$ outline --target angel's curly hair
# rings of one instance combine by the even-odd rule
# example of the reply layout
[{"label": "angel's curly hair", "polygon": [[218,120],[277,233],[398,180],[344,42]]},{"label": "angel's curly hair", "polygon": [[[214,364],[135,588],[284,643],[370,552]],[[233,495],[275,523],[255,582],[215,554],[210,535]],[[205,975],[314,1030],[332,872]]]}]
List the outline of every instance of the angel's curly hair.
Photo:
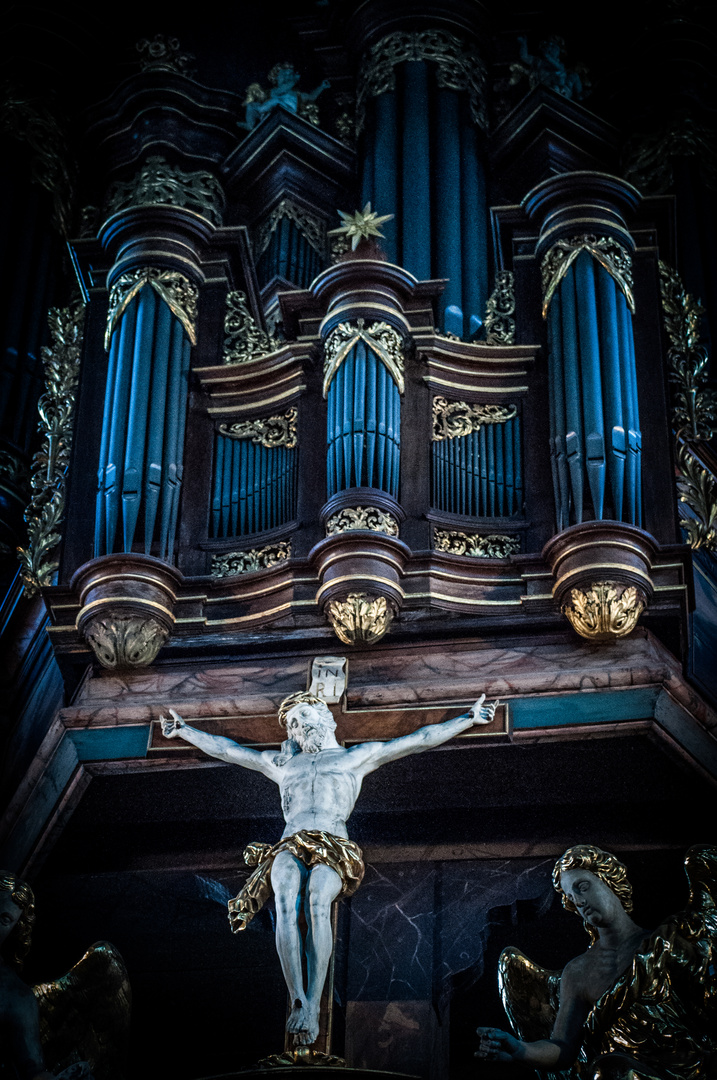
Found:
[{"label": "angel's curly hair", "polygon": [[279,80],[279,74],[283,71],[291,70],[298,77],[299,73],[298,73],[295,65],[289,61],[278,62],[268,73],[267,78],[272,85],[276,85]]},{"label": "angel's curly hair", "polygon": [[12,873],[0,873],[0,891],[9,892],[11,899],[22,911],[21,916],[5,944],[8,954],[7,959],[20,970],[31,945],[32,928],[35,921],[35,900],[33,891],[27,883]]},{"label": "angel's curly hair", "polygon": [[[569,911],[578,912],[576,905],[563,891],[560,881],[563,872],[575,869],[584,869],[592,873],[607,885],[617,897],[628,914],[633,910],[632,886],[627,878],[626,867],[613,855],[593,845],[577,845],[568,849],[555,864],[552,875],[553,886],[560,895],[563,907]],[[592,926],[584,924],[593,944],[599,934]]]},{"label": "angel's curly hair", "polygon": [[280,703],[278,713],[278,720],[280,725],[286,728],[288,712],[297,704],[306,703],[314,705],[323,706],[330,715],[330,711],[325,701],[307,691],[299,691],[288,696]]}]

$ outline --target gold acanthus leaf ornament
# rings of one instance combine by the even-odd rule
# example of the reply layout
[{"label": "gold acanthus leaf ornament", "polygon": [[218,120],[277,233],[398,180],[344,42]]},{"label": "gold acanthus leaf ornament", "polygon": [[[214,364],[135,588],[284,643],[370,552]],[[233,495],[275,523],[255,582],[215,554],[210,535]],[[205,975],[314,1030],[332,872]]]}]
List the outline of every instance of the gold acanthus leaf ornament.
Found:
[{"label": "gold acanthus leaf ornament", "polygon": [[280,348],[281,344],[277,338],[263,330],[256,322],[250,311],[246,294],[239,290],[232,290],[227,293],[224,326],[225,339],[223,349],[222,363],[229,365],[242,364],[270,354]]},{"label": "gold acanthus leaf ornament", "polygon": [[262,221],[255,233],[254,248],[255,259],[257,262],[269,245],[273,235],[282,220],[289,220],[296,226],[306,241],[319,255],[323,260],[326,256],[327,238],[325,221],[291,199],[283,198]]},{"label": "gold acanthus leaf ornament", "polygon": [[39,429],[43,437],[41,446],[34,456],[31,467],[31,486],[33,494],[24,516],[28,531],[28,548],[18,548],[26,597],[32,596],[42,587],[50,584],[59,564],[51,556],[61,537],[59,529],[64,514],[66,493],[66,479],[71,453],[75,398],[79,375],[85,309],[79,304],[73,307],[51,308],[48,317],[52,340],[52,346],[43,346],[42,353],[45,375],[45,390],[38,403]]},{"label": "gold acanthus leaf ornament", "polygon": [[276,415],[260,419],[239,421],[231,424],[227,423],[220,424],[218,428],[220,433],[230,438],[239,440],[246,439],[270,449],[281,447],[292,449],[296,447],[298,442],[296,422],[298,413],[296,407],[291,407],[282,415]]},{"label": "gold acanthus leaf ornament", "polygon": [[373,323],[366,329],[364,318],[359,318],[353,323],[340,323],[328,335],[324,343],[324,369],[323,396],[327,397],[331,383],[341,365],[358,342],[363,341],[385,366],[401,394],[405,390],[403,343],[401,336],[398,331],[385,322],[379,321]]},{"label": "gold acanthus leaf ornament", "polygon": [[632,258],[630,252],[625,247],[612,237],[583,234],[572,238],[558,240],[545,255],[541,264],[541,272],[543,299],[542,316],[546,318],[553,295],[572,264],[583,251],[587,251],[610,275],[624,294],[631,312],[635,314],[635,305],[633,293]]},{"label": "gold acanthus leaf ornament", "polygon": [[92,649],[101,665],[108,669],[121,669],[145,667],[151,664],[168,638],[169,629],[164,623],[148,615],[108,615],[99,615],[88,622],[83,631],[86,642]]},{"label": "gold acanthus leaf ornament", "polygon": [[717,552],[717,482],[711,472],[702,466],[694,456],[689,452],[684,444],[680,442],[677,447],[676,462],[678,470],[677,481],[678,501],[690,510],[691,517],[680,517],[680,525],[687,533],[688,542],[691,548]]},{"label": "gold acanthus leaf ornament", "polygon": [[344,508],[333,515],[326,521],[326,535],[335,535],[346,531],[359,530],[365,530],[383,533],[390,536],[399,537],[399,525],[397,520],[390,514],[374,506],[358,506],[353,508]]},{"label": "gold acanthus leaf ornament", "polygon": [[220,183],[212,174],[204,170],[188,171],[170,163],[161,155],[149,156],[136,175],[127,181],[117,181],[110,188],[104,209],[107,216],[127,208],[151,205],[170,205],[190,210],[205,218],[216,226],[221,225],[225,199]]},{"label": "gold acanthus leaf ornament", "polygon": [[112,286],[109,299],[109,305],[104,344],[105,350],[109,351],[112,335],[132,301],[145,286],[149,285],[166,304],[182,325],[192,346],[196,345],[196,327],[198,296],[198,289],[190,280],[178,271],[151,267],[136,269],[122,274]]},{"label": "gold acanthus leaf ornament", "polygon": [[432,441],[440,441],[465,436],[479,430],[483,425],[504,423],[518,415],[516,405],[490,404],[478,404],[459,401],[449,401],[440,395],[433,398],[433,420]]},{"label": "gold acanthus leaf ornament", "polygon": [[257,549],[231,552],[214,556],[212,560],[211,573],[213,577],[220,578],[237,576],[274,566],[289,558],[291,554],[291,541],[282,541]]},{"label": "gold acanthus leaf ornament", "polygon": [[708,354],[706,346],[700,341],[700,326],[705,310],[701,303],[685,290],[682,280],[675,270],[660,260],[659,266],[661,298],[664,324],[670,343],[668,351],[669,379],[675,386],[672,414],[673,427],[678,438],[683,435],[690,440],[710,440],[714,434],[717,417],[717,393],[708,387]]},{"label": "gold acanthus leaf ornament", "polygon": [[477,558],[493,558],[504,559],[520,551],[520,541],[519,537],[500,534],[470,534],[460,531],[434,530],[434,548],[439,551],[443,551],[452,554]]},{"label": "gold acanthus leaf ornament", "polygon": [[515,343],[516,325],[514,315],[516,305],[514,287],[514,272],[503,270],[496,274],[495,286],[486,304],[486,317],[485,321],[486,335],[486,345],[511,345]]},{"label": "gold acanthus leaf ornament", "polygon": [[333,600],[328,603],[326,611],[337,637],[345,644],[368,644],[379,641],[389,630],[394,614],[393,609],[384,596],[373,596],[363,592],[352,592],[343,600]]},{"label": "gold acanthus leaf ornament", "polygon": [[609,642],[624,637],[634,629],[645,606],[645,599],[635,586],[624,586],[618,583],[603,581],[592,584],[586,592],[574,587],[570,593],[570,600],[563,605],[562,611],[578,634],[587,640],[597,642]]}]

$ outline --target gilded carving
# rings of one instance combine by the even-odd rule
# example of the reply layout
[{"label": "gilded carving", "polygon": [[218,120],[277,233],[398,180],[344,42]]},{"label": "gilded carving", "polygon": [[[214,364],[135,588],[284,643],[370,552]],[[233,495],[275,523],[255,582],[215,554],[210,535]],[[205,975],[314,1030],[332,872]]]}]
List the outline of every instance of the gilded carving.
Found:
[{"label": "gilded carving", "polygon": [[308,243],[323,259],[326,255],[326,231],[325,222],[318,216],[289,198],[283,198],[264,220],[256,231],[254,247],[256,261],[260,258],[269,245],[272,236],[281,221],[286,218],[295,224]]},{"label": "gilded carving", "polygon": [[717,419],[717,393],[707,387],[708,352],[705,346],[700,343],[700,323],[705,310],[699,301],[687,293],[679,275],[665,263],[660,260],[659,265],[661,296],[665,329],[671,344],[668,350],[669,378],[676,386],[673,404],[673,425],[678,438],[682,435],[692,440],[709,440],[713,436]]},{"label": "gilded carving", "polygon": [[366,329],[364,318],[359,318],[353,323],[341,323],[332,330],[324,342],[324,370],[323,397],[327,396],[330,385],[338,369],[354,347],[360,341],[364,341],[384,365],[398,387],[399,393],[405,390],[403,344],[401,336],[395,329],[384,322],[374,322]]},{"label": "gilded carving", "polygon": [[356,210],[353,214],[342,211],[337,211],[342,221],[341,226],[329,231],[326,236],[339,238],[341,237],[351,241],[350,250],[355,251],[360,241],[372,238],[385,238],[385,234],[380,231],[380,226],[393,219],[394,214],[380,215],[371,210],[371,202],[367,201],[362,210]]},{"label": "gilded carving", "polygon": [[196,346],[196,327],[198,296],[198,288],[179,271],[149,267],[136,269],[121,275],[113,285],[110,292],[108,314],[104,341],[105,349],[109,351],[112,335],[128,306],[146,285],[151,286],[181,323],[191,344]]},{"label": "gilded carving", "polygon": [[520,552],[520,541],[519,537],[500,534],[491,534],[485,535],[436,529],[434,533],[434,549],[453,554],[478,558],[494,558],[503,559]]},{"label": "gilded carving", "polygon": [[570,601],[563,605],[562,611],[578,634],[589,641],[602,642],[612,641],[624,637],[634,629],[645,606],[644,596],[633,586],[625,586],[618,583],[605,581],[593,583],[586,593],[576,587],[571,590]]},{"label": "gilded carving", "polygon": [[70,458],[75,397],[79,375],[84,316],[84,308],[79,306],[50,309],[48,318],[52,340],[52,346],[43,346],[42,353],[45,375],[45,389],[38,403],[39,429],[43,436],[42,445],[33,458],[31,469],[32,498],[25,512],[28,534],[28,548],[18,548],[26,596],[31,596],[50,583],[59,564],[51,557],[61,537],[59,530],[65,509],[66,479]]},{"label": "gilded carving", "polygon": [[486,67],[478,53],[455,35],[440,28],[412,32],[398,31],[388,35],[372,46],[363,59],[358,79],[357,104],[357,132],[361,131],[364,123],[367,99],[396,89],[395,66],[407,61],[431,61],[437,65],[437,83],[440,88],[467,91],[472,120],[485,131],[488,125],[485,103]]},{"label": "gilded carving", "polygon": [[358,506],[354,508],[344,508],[333,515],[326,521],[326,535],[334,535],[345,531],[360,530],[366,530],[383,533],[390,536],[399,537],[399,523],[392,515],[374,506]]},{"label": "gilded carving", "polygon": [[711,472],[702,466],[688,450],[683,443],[678,443],[676,461],[678,473],[676,482],[679,502],[685,505],[693,516],[680,518],[680,526],[686,530],[690,546],[694,549],[700,548],[712,552],[717,552],[717,482]]},{"label": "gilded carving", "polygon": [[623,175],[642,192],[652,194],[665,194],[673,187],[675,165],[678,160],[693,159],[698,168],[701,182],[711,190],[717,189],[717,143],[715,129],[696,120],[691,116],[683,114],[671,117],[663,129],[655,133],[637,135],[627,144]]},{"label": "gilded carving", "polygon": [[545,255],[541,264],[541,273],[543,298],[542,315],[546,318],[550,303],[557,288],[570,267],[582,251],[587,251],[613,278],[623,293],[633,314],[635,310],[633,293],[632,258],[629,251],[612,237],[583,234],[569,239],[558,240]]},{"label": "gilded carving", "polygon": [[211,573],[213,577],[219,578],[236,576],[271,567],[290,557],[291,553],[291,541],[282,541],[261,548],[227,553],[213,556],[212,561]]},{"label": "gilded carving", "polygon": [[274,352],[281,346],[277,338],[261,329],[256,323],[249,309],[246,294],[238,290],[232,290],[227,293],[226,310],[224,324],[225,339],[223,350],[223,364],[239,364],[254,360]]},{"label": "gilded carving", "polygon": [[432,441],[441,441],[448,438],[463,437],[478,430],[485,424],[504,423],[518,415],[516,405],[492,404],[479,404],[456,401],[448,401],[445,397],[437,396],[433,400],[433,422]]},{"label": "gilded carving", "polygon": [[393,609],[385,598],[381,596],[376,597],[363,592],[349,593],[345,600],[328,602],[326,611],[338,638],[345,644],[369,644],[379,641],[389,630],[394,614]]},{"label": "gilded carving", "polygon": [[285,447],[291,449],[297,446],[297,433],[296,422],[298,413],[296,407],[291,407],[282,415],[276,415],[260,419],[240,421],[232,424],[220,424],[218,429],[220,433],[234,439],[245,439],[250,438],[254,443],[259,444],[267,448]]},{"label": "gilded carving", "polygon": [[191,210],[205,218],[215,225],[221,225],[225,201],[222,189],[217,179],[209,172],[204,170],[188,171],[169,163],[160,155],[149,156],[135,177],[128,181],[117,181],[110,187],[105,206],[107,216],[127,208],[147,205],[168,204]]},{"label": "gilded carving", "polygon": [[135,48],[140,55],[139,64],[141,71],[173,71],[191,78],[194,73],[193,65],[196,59],[192,54],[181,52],[179,39],[166,36],[158,33],[151,41],[145,38],[137,42]]},{"label": "gilded carving", "polygon": [[511,345],[515,343],[515,332],[516,326],[514,317],[515,309],[514,276],[513,271],[497,271],[495,286],[487,302],[485,323],[486,331],[486,344],[491,345]]},{"label": "gilded carving", "polygon": [[149,615],[109,615],[99,615],[88,622],[84,629],[84,637],[102,666],[109,669],[117,669],[143,667],[150,665],[168,638],[169,633],[168,626]]}]

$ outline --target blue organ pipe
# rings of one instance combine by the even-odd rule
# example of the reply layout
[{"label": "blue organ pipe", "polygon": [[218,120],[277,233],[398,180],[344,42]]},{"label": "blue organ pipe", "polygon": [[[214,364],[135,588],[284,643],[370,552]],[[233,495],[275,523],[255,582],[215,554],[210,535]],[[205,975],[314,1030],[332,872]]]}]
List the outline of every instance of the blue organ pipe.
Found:
[{"label": "blue organ pipe", "polygon": [[605,457],[605,434],[604,430],[597,301],[594,270],[604,272],[599,265],[594,268],[593,258],[584,250],[573,264],[576,294],[578,299],[577,311],[583,414],[585,430],[585,451],[587,475],[595,518],[601,520],[604,515],[604,501],[606,472]]},{"label": "blue organ pipe", "polygon": [[105,474],[105,487],[106,553],[111,553],[114,549],[120,505],[119,496],[122,479],[122,469],[129,402],[129,389],[131,374],[135,325],[138,299],[136,297],[123,315],[118,333],[120,337],[114,393],[113,408],[109,415],[105,409],[104,424],[110,424],[110,431]]},{"label": "blue organ pipe", "polygon": [[626,453],[626,433],[623,412],[623,392],[620,365],[615,281],[602,267],[596,267],[599,304],[599,325],[602,366],[603,404],[606,433],[609,433],[610,450],[607,456],[613,508],[612,517],[617,520],[622,520]]},{"label": "blue organ pipe", "polygon": [[231,492],[234,452],[230,444],[228,444],[224,469],[222,475],[221,506],[222,504],[221,527],[221,533],[224,535],[231,532],[230,524],[231,506]]},{"label": "blue organ pipe", "polygon": [[180,434],[180,416],[186,408],[186,394],[182,395],[182,384],[181,377],[183,354],[184,331],[177,319],[173,319],[168,367],[167,417],[165,433],[165,448],[163,466],[163,479],[159,537],[159,557],[163,559],[171,559],[173,552],[173,524],[178,508],[178,470],[181,451]]},{"label": "blue organ pipe", "polygon": [[212,496],[211,535],[215,537],[223,535],[221,518],[222,514],[222,480],[225,466],[224,462],[225,450],[228,450],[228,441],[222,435],[215,435],[214,456],[214,470]]},{"label": "blue organ pipe", "polygon": [[457,447],[460,457],[460,504],[461,508],[460,513],[464,514],[468,513],[466,502],[467,502],[467,438],[462,438],[457,441]]},{"label": "blue organ pipe", "polygon": [[486,509],[488,502],[488,472],[487,453],[486,430],[484,425],[478,431],[479,447],[480,477],[480,495],[478,507],[478,516],[484,516],[488,513]]},{"label": "blue organ pipe", "polygon": [[355,371],[353,418],[353,426],[354,430],[353,445],[354,466],[356,479],[356,486],[362,486],[365,434],[366,392],[366,374],[367,360],[365,356],[356,358]]},{"label": "blue organ pipe", "polygon": [[335,463],[334,455],[333,451],[335,439],[335,408],[336,398],[332,386],[329,390],[327,397],[327,486],[328,496],[330,497],[336,492]]},{"label": "blue organ pipe", "polygon": [[383,490],[392,491],[394,451],[394,403],[393,384],[386,374],[385,368],[381,365],[380,377],[384,380],[386,395],[386,453],[384,461],[384,474],[381,480],[381,486]]},{"label": "blue organ pipe", "polygon": [[234,441],[231,445],[230,473],[231,477],[230,494],[230,502],[226,532],[230,535],[236,535],[239,527],[239,507],[241,488],[241,443]]},{"label": "blue organ pipe", "polygon": [[505,481],[504,456],[503,448],[504,430],[504,425],[493,425],[495,448],[496,497],[496,511],[499,516],[504,516],[505,512],[504,503]]},{"label": "blue organ pipe", "polygon": [[140,507],[148,412],[150,379],[153,357],[156,296],[153,289],[145,287],[139,294],[133,353],[128,420],[126,432],[122,492],[123,551],[131,551]]},{"label": "blue organ pipe", "polygon": [[489,491],[489,512],[490,516],[496,516],[496,461],[495,438],[495,425],[487,425],[487,431],[486,440],[488,452],[488,469]]},{"label": "blue organ pipe", "polygon": [[[487,193],[484,168],[479,158],[477,133],[473,123],[467,118],[461,127],[461,233],[462,255],[462,308],[464,316],[464,336],[471,336],[483,321],[488,293],[488,268],[490,264],[488,245]],[[461,104],[466,110],[466,101]]]},{"label": "blue organ pipe", "polygon": [[505,478],[506,512],[509,517],[516,512],[515,490],[514,448],[513,437],[513,430],[515,421],[511,420],[506,422],[503,433],[505,457]]},{"label": "blue organ pipe", "polygon": [[402,143],[402,172],[401,225],[402,229],[401,258],[402,265],[420,280],[430,279],[431,275],[431,228],[429,114],[428,64],[424,61],[410,61],[402,65],[403,82]]},{"label": "blue organ pipe", "polygon": [[621,358],[626,400],[628,448],[627,467],[627,480],[628,520],[635,525],[641,526],[641,435],[639,421],[634,344],[632,318],[623,294],[616,290],[616,299],[620,320]]},{"label": "blue organ pipe", "polygon": [[150,554],[161,490],[166,396],[168,371],[166,359],[169,354],[173,319],[172,313],[166,304],[155,298],[155,328],[152,361],[152,369],[144,479],[144,549],[146,554]]},{"label": "blue organ pipe", "polygon": [[94,555],[96,557],[111,550],[110,545],[106,543],[105,502],[105,494],[108,484],[106,475],[112,417],[114,412],[114,398],[121,334],[116,330],[111,339],[104,405],[104,419],[101,436],[98,471],[98,488],[96,502]]},{"label": "blue organ pipe", "polygon": [[264,530],[268,528],[269,507],[269,483],[267,453],[267,449],[259,444],[258,449],[261,461],[260,499],[261,521],[261,529]]},{"label": "blue organ pipe", "polygon": [[242,443],[240,451],[240,478],[239,501],[239,525],[238,532],[243,535],[249,532],[247,502],[248,504],[248,489],[249,481],[248,477],[249,469],[248,453]]},{"label": "blue organ pipe", "polygon": [[384,473],[384,467],[386,447],[386,393],[385,370],[382,364],[377,364],[373,356],[374,365],[376,369],[377,395],[377,463],[374,483],[378,486],[382,486],[382,480]]},{"label": "blue organ pipe", "polygon": [[373,481],[376,453],[376,446],[378,423],[377,415],[378,403],[377,376],[377,365],[367,363],[366,394],[366,445],[367,477],[370,485]]},{"label": "blue organ pipe", "polygon": [[363,153],[358,155],[361,161],[361,204],[362,208],[367,201],[372,201],[374,211],[378,207],[375,201],[374,152],[375,104],[373,98],[367,102],[367,129],[363,135],[362,144]]},{"label": "blue organ pipe", "polygon": [[342,363],[343,377],[343,406],[342,429],[343,469],[344,487],[356,486],[352,483],[352,450],[353,396],[354,371],[356,362],[356,355],[364,343],[360,343]]},{"label": "blue organ pipe", "polygon": [[[379,94],[374,100],[376,123],[375,146],[375,161],[381,165],[375,169],[373,187],[372,208],[380,214],[397,214],[399,210],[398,189],[397,134],[396,91]],[[390,263],[398,263],[397,242],[397,223],[395,217],[382,226],[385,238],[381,243]]]},{"label": "blue organ pipe", "polygon": [[582,412],[580,396],[580,371],[577,336],[577,319],[574,268],[571,267],[560,284],[562,316],[562,353],[565,401],[565,450],[571,482],[575,519],[579,524],[583,518],[583,470],[584,442]]},{"label": "blue organ pipe", "polygon": [[551,440],[554,488],[558,531],[569,525],[570,482],[566,449],[566,424],[565,393],[562,360],[562,295],[559,289],[553,297],[549,312],[549,371],[551,426],[552,435]]},{"label": "blue organ pipe", "polygon": [[179,322],[175,319],[174,326],[174,334],[181,339],[181,359],[182,363],[180,376],[181,380],[179,399],[179,423],[177,457],[177,483],[171,526],[169,552],[169,558],[173,557],[174,540],[179,514],[179,503],[184,464],[184,452],[189,384],[189,374],[191,355],[191,344]]},{"label": "blue organ pipe", "polygon": [[512,423],[513,427],[514,462],[515,474],[516,506],[516,513],[522,514],[523,510],[523,489],[522,466],[521,425],[520,419],[517,416]]},{"label": "blue organ pipe", "polygon": [[448,278],[448,283],[438,302],[443,316],[447,307],[454,306],[461,310],[462,300],[461,277],[461,185],[460,98],[457,91],[439,88],[436,92],[436,106],[437,129],[440,141],[435,159],[438,164],[434,174],[435,210],[435,277]]}]

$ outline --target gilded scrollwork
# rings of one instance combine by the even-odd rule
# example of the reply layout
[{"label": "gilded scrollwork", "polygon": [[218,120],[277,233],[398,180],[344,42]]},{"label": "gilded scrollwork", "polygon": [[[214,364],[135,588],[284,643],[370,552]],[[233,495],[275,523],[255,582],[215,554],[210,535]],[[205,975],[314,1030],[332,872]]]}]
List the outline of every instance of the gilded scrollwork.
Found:
[{"label": "gilded scrollwork", "polygon": [[88,622],[83,631],[86,642],[92,649],[101,665],[108,669],[124,669],[150,666],[169,636],[169,629],[163,622],[149,615],[106,615],[98,616]]},{"label": "gilded scrollwork", "polygon": [[673,404],[673,425],[678,437],[683,435],[691,440],[709,440],[713,436],[717,419],[717,393],[707,387],[708,352],[705,346],[700,343],[700,323],[705,310],[699,301],[687,293],[679,275],[661,260],[659,264],[661,296],[665,329],[671,344],[668,351],[669,379],[676,387]]},{"label": "gilded scrollwork", "polygon": [[439,28],[419,31],[398,31],[387,35],[370,48],[363,60],[359,73],[356,111],[357,115],[357,132],[361,132],[365,119],[367,99],[396,89],[395,69],[398,64],[408,61],[431,61],[437,65],[437,83],[440,88],[467,91],[472,121],[486,131],[488,124],[485,102],[486,70],[485,64],[475,49],[450,32]]},{"label": "gilded scrollwork", "polygon": [[459,531],[440,530],[436,529],[434,533],[434,549],[452,554],[480,558],[503,559],[520,552],[520,537],[501,534],[470,534]]},{"label": "gilded scrollwork", "polygon": [[691,516],[680,518],[680,525],[687,533],[688,542],[693,549],[701,549],[712,552],[717,552],[717,481],[712,473],[701,465],[698,461],[688,450],[683,443],[678,443],[676,462],[678,471],[677,482],[678,501],[688,508]]},{"label": "gilded scrollwork", "polygon": [[512,271],[501,270],[497,272],[495,286],[487,302],[485,326],[486,330],[486,344],[491,345],[511,345],[515,343],[515,335],[516,327],[514,315],[515,311],[514,275]]},{"label": "gilded scrollwork", "polygon": [[517,416],[517,406],[500,404],[478,404],[459,401],[448,401],[444,396],[435,396],[432,405],[433,418],[432,441],[440,441],[450,438],[463,437],[476,431],[486,424],[504,423]]},{"label": "gilded scrollwork", "polygon": [[345,644],[369,644],[379,641],[389,630],[394,614],[393,608],[384,596],[373,596],[364,592],[352,592],[343,600],[334,600],[329,602],[326,611],[337,637]]},{"label": "gilded scrollwork", "polygon": [[598,642],[614,641],[627,635],[634,629],[645,606],[645,598],[636,587],[608,581],[594,582],[586,592],[574,587],[570,593],[570,600],[561,607],[564,614],[578,634],[587,640]]},{"label": "gilded scrollwork", "polygon": [[623,293],[633,314],[635,310],[633,291],[632,260],[631,254],[625,247],[612,237],[583,234],[569,239],[558,240],[545,255],[541,264],[542,289],[543,297],[542,314],[545,319],[555,291],[572,264],[583,251],[587,251],[613,278]]},{"label": "gilded scrollwork", "polygon": [[239,290],[231,290],[227,294],[224,328],[225,337],[223,349],[223,363],[228,365],[241,364],[270,354],[280,348],[279,340],[259,327],[249,309],[246,294]]},{"label": "gilded scrollwork", "polygon": [[113,284],[110,293],[104,346],[109,351],[112,335],[128,306],[144,287],[149,285],[167,305],[183,326],[191,345],[196,345],[196,328],[198,297],[198,289],[187,277],[175,270],[163,269],[152,267],[143,267],[122,274]]},{"label": "gilded scrollwork", "polygon": [[332,515],[326,522],[326,535],[335,535],[346,531],[361,530],[366,530],[383,533],[390,536],[399,537],[399,523],[393,515],[374,506],[358,506],[351,508],[345,508]]},{"label": "gilded scrollwork", "polygon": [[343,362],[357,343],[362,340],[385,366],[401,394],[405,390],[403,341],[399,332],[385,322],[377,321],[366,327],[364,318],[358,318],[354,323],[341,323],[330,332],[324,343],[324,369],[323,396],[326,397],[333,378]]},{"label": "gilded scrollwork", "polygon": [[136,51],[140,54],[139,65],[141,71],[173,71],[191,78],[194,73],[194,63],[196,59],[193,55],[182,51],[179,40],[174,37],[167,37],[162,34],[156,34],[152,40],[144,38],[136,43]]},{"label": "gilded scrollwork", "polygon": [[107,216],[131,207],[162,204],[176,206],[194,211],[215,225],[221,225],[225,199],[219,180],[206,170],[187,171],[169,163],[160,154],[148,157],[139,171],[130,181],[116,181],[109,190],[104,209]]},{"label": "gilded scrollwork", "polygon": [[291,449],[297,446],[297,428],[296,424],[298,413],[296,407],[291,407],[283,414],[258,419],[239,421],[231,424],[223,423],[218,426],[219,433],[234,439],[248,439],[267,448],[285,447]]},{"label": "gilded scrollwork", "polygon": [[28,530],[28,544],[26,548],[18,548],[26,596],[31,596],[50,583],[59,564],[51,557],[61,538],[59,529],[64,514],[66,493],[66,477],[70,459],[75,398],[79,374],[85,309],[78,305],[74,307],[51,308],[48,317],[53,345],[43,347],[42,353],[45,375],[45,389],[38,403],[39,429],[43,436],[42,445],[33,458],[31,469],[31,486],[33,494],[24,516]]},{"label": "gilded scrollwork", "polygon": [[283,198],[263,220],[256,231],[254,246],[255,259],[259,259],[269,245],[273,234],[282,220],[287,219],[294,223],[308,243],[322,258],[326,258],[326,224],[324,220],[290,198]]},{"label": "gilded scrollwork", "polygon": [[213,556],[211,570],[212,576],[218,578],[233,577],[274,566],[290,557],[291,553],[291,544],[289,540],[271,544],[259,549],[231,552]]}]

